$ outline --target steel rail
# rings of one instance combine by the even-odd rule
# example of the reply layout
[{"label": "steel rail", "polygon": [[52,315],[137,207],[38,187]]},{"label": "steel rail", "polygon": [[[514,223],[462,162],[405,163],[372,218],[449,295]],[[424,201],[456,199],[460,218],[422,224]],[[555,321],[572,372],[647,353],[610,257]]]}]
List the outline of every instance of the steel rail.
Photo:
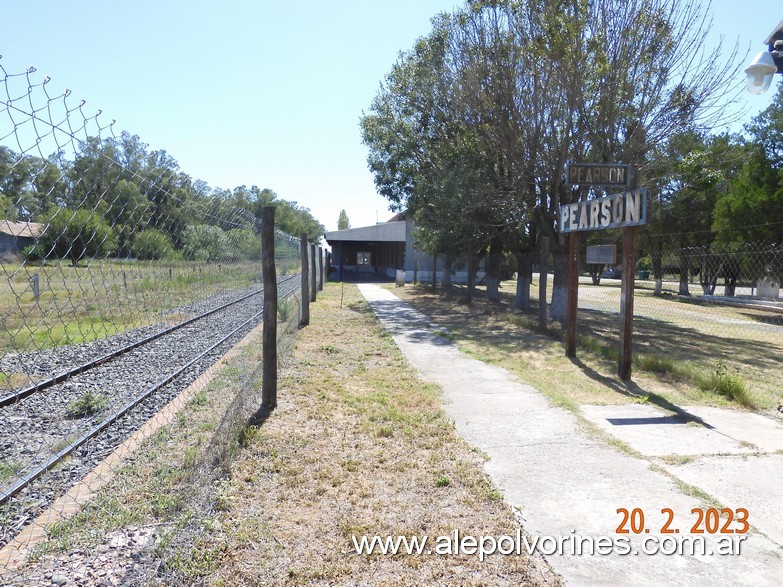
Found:
[{"label": "steel rail", "polygon": [[[11,405],[33,394],[65,381],[74,376],[81,374],[137,348],[199,320],[205,318],[262,292],[262,288],[238,299],[208,311],[158,332],[126,346],[106,354],[98,358],[38,382],[32,385],[0,397],[0,408]],[[277,286],[292,279],[297,276],[289,276],[279,281]]]},{"label": "steel rail", "polygon": [[262,316],[262,311],[255,314],[231,332],[187,363],[159,380],[155,384],[76,439],[67,446],[52,456],[25,476],[0,492],[0,506],[4,503],[49,470],[83,444],[103,431],[147,398],[172,381],[179,375],[245,327],[250,323]]}]

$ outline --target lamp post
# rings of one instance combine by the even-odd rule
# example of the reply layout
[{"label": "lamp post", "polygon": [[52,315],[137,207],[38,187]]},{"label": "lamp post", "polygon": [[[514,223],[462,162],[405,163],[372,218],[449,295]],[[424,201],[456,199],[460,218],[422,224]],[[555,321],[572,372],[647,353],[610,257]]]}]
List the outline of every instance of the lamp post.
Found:
[{"label": "lamp post", "polygon": [[757,54],[751,62],[745,69],[747,76],[747,87],[749,92],[756,95],[761,94],[767,91],[771,85],[774,74],[779,73],[783,73],[783,21],[781,21],[765,41],[768,46],[768,51],[763,51]]}]

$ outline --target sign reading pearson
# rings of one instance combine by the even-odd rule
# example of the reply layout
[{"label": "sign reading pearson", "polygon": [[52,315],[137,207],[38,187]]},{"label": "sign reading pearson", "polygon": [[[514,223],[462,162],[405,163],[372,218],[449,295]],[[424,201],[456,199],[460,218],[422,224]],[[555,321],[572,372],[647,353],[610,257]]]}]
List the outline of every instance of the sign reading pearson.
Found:
[{"label": "sign reading pearson", "polygon": [[625,187],[629,186],[630,174],[630,166],[627,164],[600,164],[568,163],[566,172],[567,182],[572,185]]},{"label": "sign reading pearson", "polygon": [[646,224],[647,214],[647,188],[640,188],[633,191],[617,194],[582,202],[560,205],[559,232],[565,233],[613,228],[623,228],[642,225]]}]

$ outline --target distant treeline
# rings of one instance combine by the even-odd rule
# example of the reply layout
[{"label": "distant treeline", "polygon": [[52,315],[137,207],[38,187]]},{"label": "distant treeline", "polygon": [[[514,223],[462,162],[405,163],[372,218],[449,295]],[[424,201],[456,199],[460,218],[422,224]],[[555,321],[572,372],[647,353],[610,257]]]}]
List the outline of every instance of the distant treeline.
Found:
[{"label": "distant treeline", "polygon": [[242,186],[230,190],[214,188],[180,170],[177,161],[163,150],[153,151],[136,135],[124,132],[117,138],[91,138],[80,145],[71,161],[61,152],[45,158],[17,153],[5,146],[0,146],[0,209],[7,220],[39,222],[47,226],[35,245],[24,251],[29,259],[52,258],[70,258],[74,263],[83,257],[112,256],[146,259],[181,258],[192,260],[226,260],[234,258],[260,259],[260,245],[256,230],[261,207],[276,205],[276,227],[292,236],[306,233],[313,243],[325,230],[306,207],[278,198],[273,190]]}]

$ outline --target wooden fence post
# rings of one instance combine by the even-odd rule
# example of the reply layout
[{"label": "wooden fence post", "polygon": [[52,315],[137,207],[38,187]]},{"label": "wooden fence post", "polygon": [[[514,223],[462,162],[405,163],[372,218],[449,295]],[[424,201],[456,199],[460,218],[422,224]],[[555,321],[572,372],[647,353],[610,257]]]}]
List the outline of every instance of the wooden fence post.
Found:
[{"label": "wooden fence post", "polygon": [[318,290],[323,292],[324,284],[324,252],[323,248],[319,247],[318,264],[319,262],[319,281]]},{"label": "wooden fence post", "polygon": [[262,209],[262,268],[264,292],[262,342],[263,369],[262,378],[262,397],[261,412],[267,414],[276,408],[277,380],[277,326],[278,304],[275,258],[275,232],[274,228],[275,206],[267,206]]},{"label": "wooden fence post", "polygon": [[549,237],[540,237],[539,284],[539,295],[538,318],[538,325],[541,330],[545,329],[547,325],[547,285],[549,241]]},{"label": "wooden fence post", "polygon": [[39,274],[35,273],[32,277],[32,289],[35,301],[39,301],[40,297],[40,287]]},{"label": "wooden fence post", "polygon": [[309,325],[309,305],[310,301],[309,286],[309,273],[308,250],[307,234],[303,232],[300,236],[301,275],[301,313],[299,326],[302,327]]},{"label": "wooden fence post", "polygon": [[317,282],[316,271],[317,263],[316,256],[317,252],[315,244],[310,244],[310,302],[317,302]]}]

